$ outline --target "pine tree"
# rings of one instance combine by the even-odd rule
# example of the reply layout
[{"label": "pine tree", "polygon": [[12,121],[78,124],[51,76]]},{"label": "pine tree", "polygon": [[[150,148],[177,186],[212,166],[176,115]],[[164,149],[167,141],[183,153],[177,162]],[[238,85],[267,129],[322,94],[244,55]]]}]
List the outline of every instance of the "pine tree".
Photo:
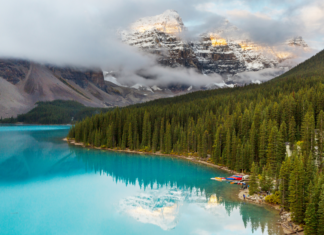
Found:
[{"label": "pine tree", "polygon": [[279,130],[282,135],[283,141],[284,142],[288,141],[289,139],[287,133],[287,126],[285,121],[283,121],[280,126],[280,130]]},{"label": "pine tree", "polygon": [[148,132],[149,126],[148,128],[149,120],[149,115],[147,111],[146,110],[144,116],[143,121],[142,138],[142,148],[146,148],[144,147],[148,146]]},{"label": "pine tree", "polygon": [[127,123],[125,123],[123,130],[122,139],[121,148],[123,151],[126,147],[127,143],[127,135],[128,131],[127,127]]},{"label": "pine tree", "polygon": [[257,160],[256,157],[257,148],[256,135],[256,130],[255,125],[253,122],[251,128],[250,132],[250,136],[251,152],[251,163]]},{"label": "pine tree", "polygon": [[260,128],[260,132],[259,149],[259,157],[261,166],[265,166],[267,161],[266,158],[266,152],[267,154],[266,147],[266,124],[264,121]]},{"label": "pine tree", "polygon": [[302,131],[303,149],[302,149],[308,156],[314,149],[314,130],[315,124],[314,119],[313,112],[314,111],[310,110],[305,114],[301,129]]},{"label": "pine tree", "polygon": [[208,141],[208,133],[207,129],[204,133],[202,140],[202,157],[205,157],[203,158],[207,157],[207,149],[208,145],[207,147]]},{"label": "pine tree", "polygon": [[251,175],[249,185],[249,194],[252,195],[256,193],[257,191],[258,193],[258,189],[257,174],[257,168],[254,162],[253,161],[251,171]]},{"label": "pine tree", "polygon": [[[310,197],[309,204],[308,202],[307,208],[305,214],[305,220],[304,218],[305,224],[305,235],[317,235],[318,219],[317,217],[316,206],[313,199],[313,194],[311,194]],[[313,190],[313,186],[312,182],[309,186],[309,191],[312,192]]]},{"label": "pine tree", "polygon": [[276,150],[275,148],[276,154],[276,161],[277,163],[281,163],[285,158],[286,152],[286,146],[284,140],[283,135],[281,131],[279,131],[277,136],[276,143]]},{"label": "pine tree", "polygon": [[317,121],[317,127],[318,131],[317,135],[318,143],[318,156],[317,161],[320,168],[322,168],[323,159],[324,153],[324,114],[323,110],[321,110],[318,116]]},{"label": "pine tree", "polygon": [[157,151],[158,143],[159,132],[157,131],[159,130],[158,127],[158,123],[159,122],[155,121],[154,130],[152,144],[152,149],[153,153]]},{"label": "pine tree", "polygon": [[161,152],[164,152],[165,151],[164,140],[164,118],[161,119],[160,135],[160,148]]},{"label": "pine tree", "polygon": [[230,169],[235,169],[236,162],[237,148],[237,144],[235,130],[233,130],[232,137],[231,150],[232,148],[231,157],[231,162]]},{"label": "pine tree", "polygon": [[147,137],[147,142],[148,150],[152,149],[151,148],[152,140],[152,131],[151,122],[149,121],[147,125],[147,135],[146,133]]},{"label": "pine tree", "polygon": [[270,189],[268,189],[266,184],[267,184],[266,174],[266,170],[265,167],[263,167],[260,181],[259,180],[259,185],[262,191],[267,191]]},{"label": "pine tree", "polygon": [[295,142],[296,134],[296,129],[295,131],[296,126],[296,122],[295,121],[294,116],[291,116],[289,123],[289,138],[290,148],[292,149]]},{"label": "pine tree", "polygon": [[292,170],[290,175],[289,188],[289,198],[290,210],[292,214],[292,220],[297,223],[302,223],[303,221],[304,216],[303,211],[303,182],[301,179],[302,173],[303,175],[302,168],[302,164],[301,160],[297,157],[295,157],[293,164]]},{"label": "pine tree", "polygon": [[226,136],[226,145],[225,149],[226,153],[225,151],[225,155],[224,164],[226,161],[226,165],[228,168],[231,164],[231,135],[229,129]]},{"label": "pine tree", "polygon": [[275,172],[276,168],[277,157],[276,154],[276,146],[277,132],[277,128],[274,126],[271,130],[269,137],[268,143],[267,156],[267,164],[269,164],[272,169],[273,172]]},{"label": "pine tree", "polygon": [[288,201],[289,195],[289,186],[290,168],[290,158],[286,158],[286,159],[282,164],[280,171],[280,180],[281,182],[279,188],[280,192],[281,204],[286,209],[284,210],[289,210],[289,199]]},{"label": "pine tree", "polygon": [[319,202],[318,207],[317,218],[318,216],[318,224],[317,222],[318,228],[318,232],[317,230],[318,235],[323,234],[324,234],[324,185],[322,185],[321,193]]},{"label": "pine tree", "polygon": [[220,159],[222,155],[221,146],[222,145],[221,142],[221,132],[220,128],[218,128],[215,136],[215,139],[213,147],[214,149],[213,156],[213,160],[216,164],[220,162]]},{"label": "pine tree", "polygon": [[239,142],[237,146],[236,157],[236,162],[235,160],[236,164],[235,169],[238,173],[239,172],[243,169],[242,163],[241,152],[241,145]]},{"label": "pine tree", "polygon": [[128,140],[128,145],[129,149],[133,150],[134,149],[133,142],[133,135],[132,128],[132,124],[133,123],[129,122],[128,134],[128,138],[127,142]]},{"label": "pine tree", "polygon": [[111,124],[108,126],[107,135],[107,147],[109,148],[113,148],[113,124]]},{"label": "pine tree", "polygon": [[97,130],[95,133],[95,142],[94,143],[95,147],[100,147],[100,132]]},{"label": "pine tree", "polygon": [[169,122],[167,122],[166,126],[165,141],[164,139],[165,145],[165,151],[167,154],[171,153],[172,147],[172,141],[171,130],[171,126]]}]

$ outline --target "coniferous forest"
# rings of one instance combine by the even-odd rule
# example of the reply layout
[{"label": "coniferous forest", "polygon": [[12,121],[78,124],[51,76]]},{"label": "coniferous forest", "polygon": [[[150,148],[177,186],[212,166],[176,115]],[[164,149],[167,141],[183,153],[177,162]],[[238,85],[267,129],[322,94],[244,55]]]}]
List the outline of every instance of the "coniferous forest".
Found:
[{"label": "coniferous forest", "polygon": [[109,110],[105,108],[99,108],[87,107],[75,101],[61,100],[54,100],[56,101],[36,102],[37,106],[27,113],[18,115],[17,118],[8,118],[4,119],[0,118],[0,123],[14,123],[21,122],[31,124],[63,124],[74,123],[75,121],[79,121],[85,118],[85,117],[97,114],[103,111]]},{"label": "coniferous forest", "polygon": [[227,167],[238,172],[251,173],[250,188],[250,194],[262,190],[276,192],[280,204],[287,210],[292,212],[292,218],[294,222],[304,224],[306,234],[319,235],[324,233],[324,178],[322,174],[324,147],[324,50],[313,57],[283,75],[260,85],[249,85],[242,87],[196,92],[178,97],[163,99],[119,109],[119,108],[87,118],[75,124],[71,129],[68,136],[78,142],[98,147],[136,150],[150,152],[159,152],[169,154],[190,155],[202,158],[209,158],[213,163]]}]

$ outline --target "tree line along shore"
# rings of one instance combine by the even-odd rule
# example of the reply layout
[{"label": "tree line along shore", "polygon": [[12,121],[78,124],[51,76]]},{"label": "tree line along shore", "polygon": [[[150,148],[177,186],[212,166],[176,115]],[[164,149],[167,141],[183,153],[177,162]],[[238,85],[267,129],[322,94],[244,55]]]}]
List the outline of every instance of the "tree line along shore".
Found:
[{"label": "tree line along shore", "polygon": [[[286,210],[290,211],[292,220],[296,223],[301,224],[305,227],[305,234],[319,235],[324,233],[324,179],[323,175],[324,129],[324,51],[320,53],[281,76],[260,85],[250,85],[238,88],[196,92],[178,97],[163,99],[119,109],[119,108],[87,118],[73,125],[67,137],[94,147],[136,150],[136,151],[194,156],[209,160],[214,164],[227,167],[228,169],[251,174],[250,187],[250,195],[259,190],[259,185],[263,191],[267,189],[273,192],[273,203],[279,204]],[[290,153],[288,157],[287,148]]]}]

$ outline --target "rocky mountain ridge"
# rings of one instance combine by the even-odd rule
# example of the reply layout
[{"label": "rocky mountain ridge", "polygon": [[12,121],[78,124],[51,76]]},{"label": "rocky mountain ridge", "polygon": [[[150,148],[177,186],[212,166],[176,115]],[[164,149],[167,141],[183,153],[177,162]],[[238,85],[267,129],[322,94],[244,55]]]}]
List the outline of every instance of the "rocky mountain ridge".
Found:
[{"label": "rocky mountain ridge", "polygon": [[94,107],[108,107],[122,106],[149,101],[155,99],[176,96],[184,92],[158,89],[153,90],[149,89],[138,89],[117,85],[106,79],[103,73],[100,69],[88,69],[64,67],[60,67],[49,65],[44,65],[22,60],[0,59],[0,117],[5,118],[28,112],[35,106],[38,101],[68,100],[74,100],[87,106]]},{"label": "rocky mountain ridge", "polygon": [[[132,46],[137,47],[149,53],[157,55],[159,64],[174,68],[179,67],[194,68],[201,73],[206,74],[210,74],[215,73],[223,75],[232,75],[247,71],[259,71],[268,68],[273,68],[280,67],[281,62],[295,56],[288,51],[283,51],[277,47],[262,46],[252,42],[244,35],[240,38],[226,35],[234,35],[238,29],[227,21],[224,21],[223,25],[212,32],[208,32],[201,34],[197,40],[192,41],[183,39],[181,35],[186,29],[179,14],[173,10],[168,10],[162,14],[152,17],[143,18],[132,24],[128,30],[124,30],[120,32],[120,37],[123,42]],[[309,47],[300,36],[283,43],[284,46]]]}]

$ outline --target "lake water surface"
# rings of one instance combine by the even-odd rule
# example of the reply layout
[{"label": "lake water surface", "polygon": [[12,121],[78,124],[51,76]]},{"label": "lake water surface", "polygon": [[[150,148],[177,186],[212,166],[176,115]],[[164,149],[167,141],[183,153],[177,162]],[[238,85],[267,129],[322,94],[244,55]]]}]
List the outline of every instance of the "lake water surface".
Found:
[{"label": "lake water surface", "polygon": [[279,213],[271,209],[240,202],[237,198],[239,186],[210,180],[211,176],[228,176],[226,172],[178,158],[120,153],[71,146],[61,140],[67,135],[69,126],[0,126],[0,234],[79,234],[141,234],[164,235],[179,234],[207,235],[216,234],[283,234],[277,223]]}]

